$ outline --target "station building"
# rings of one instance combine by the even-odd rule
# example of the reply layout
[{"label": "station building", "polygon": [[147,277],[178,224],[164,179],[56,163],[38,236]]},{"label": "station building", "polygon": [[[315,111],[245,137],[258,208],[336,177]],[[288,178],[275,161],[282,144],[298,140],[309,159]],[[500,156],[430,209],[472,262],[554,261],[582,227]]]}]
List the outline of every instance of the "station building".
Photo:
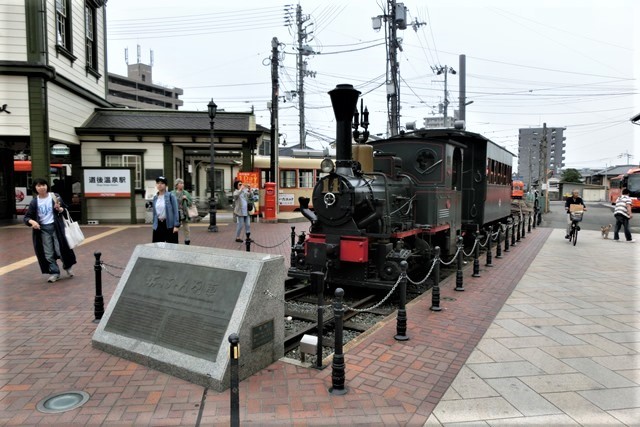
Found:
[{"label": "station building", "polygon": [[[170,108],[150,109],[117,108],[108,98],[109,81],[106,63],[106,27],[105,0],[87,0],[80,2],[69,0],[0,0],[3,18],[0,22],[0,81],[3,97],[0,103],[0,220],[16,219],[16,174],[14,168],[14,158],[26,159],[30,165],[27,188],[34,177],[44,177],[52,181],[51,164],[67,165],[72,175],[65,177],[64,201],[73,201],[72,211],[81,221],[142,222],[145,217],[145,199],[155,188],[155,176],[164,175],[172,182],[176,178],[183,178],[196,197],[204,201],[209,195],[207,172],[211,162],[211,122],[207,112],[177,111],[179,90],[169,97],[177,101]],[[219,200],[231,189],[233,178],[238,171],[251,169],[252,156],[269,135],[269,130],[256,124],[253,111],[236,113],[219,109],[214,120],[215,176],[215,191]],[[129,199],[105,197],[74,197],[73,183],[84,185],[84,172],[89,168],[126,168],[131,170],[132,191]],[[148,70],[137,67],[140,76]]]}]

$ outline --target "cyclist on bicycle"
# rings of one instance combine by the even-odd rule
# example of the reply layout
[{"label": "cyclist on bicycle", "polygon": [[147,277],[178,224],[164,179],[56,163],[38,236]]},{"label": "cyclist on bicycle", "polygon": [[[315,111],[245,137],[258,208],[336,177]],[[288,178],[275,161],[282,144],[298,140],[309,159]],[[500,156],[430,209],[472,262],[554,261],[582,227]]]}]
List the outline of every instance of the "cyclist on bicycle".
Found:
[{"label": "cyclist on bicycle", "polygon": [[583,200],[579,195],[579,190],[573,190],[572,195],[566,198],[565,203],[565,207],[567,214],[567,219],[568,223],[565,238],[568,239],[570,238],[571,225],[572,221],[570,211],[570,205],[583,205],[583,211],[587,210],[586,206],[583,201]]}]

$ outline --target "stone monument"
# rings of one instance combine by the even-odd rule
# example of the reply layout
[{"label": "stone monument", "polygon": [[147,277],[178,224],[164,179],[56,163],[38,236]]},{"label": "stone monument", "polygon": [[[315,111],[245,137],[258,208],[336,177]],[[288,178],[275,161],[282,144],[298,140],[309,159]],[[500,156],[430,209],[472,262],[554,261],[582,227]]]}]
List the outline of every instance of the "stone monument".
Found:
[{"label": "stone monument", "polygon": [[104,351],[220,392],[228,387],[230,359],[228,336],[236,332],[240,338],[239,376],[242,380],[284,356],[284,291],[285,269],[283,256],[165,243],[137,245],[92,339],[93,346]]}]

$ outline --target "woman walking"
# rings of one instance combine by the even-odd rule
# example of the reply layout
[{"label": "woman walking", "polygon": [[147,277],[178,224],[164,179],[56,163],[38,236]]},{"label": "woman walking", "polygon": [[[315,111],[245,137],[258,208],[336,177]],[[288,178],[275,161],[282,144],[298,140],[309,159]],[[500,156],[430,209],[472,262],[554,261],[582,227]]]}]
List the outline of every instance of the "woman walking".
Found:
[{"label": "woman walking", "polygon": [[32,236],[34,249],[42,274],[49,274],[48,282],[53,283],[60,279],[60,269],[56,260],[61,259],[63,268],[69,277],[73,277],[72,266],[77,263],[75,254],[66,241],[62,213],[66,207],[59,194],[49,192],[49,185],[45,179],[38,178],[33,181],[33,191],[37,196],[32,199],[23,220],[26,225],[32,227]]},{"label": "woman walking", "polygon": [[192,205],[192,197],[188,191],[184,190],[184,181],[179,178],[175,180],[173,193],[178,203],[179,217],[182,230],[183,228],[184,241],[185,245],[190,245],[190,230],[189,225],[190,219],[188,210]]}]

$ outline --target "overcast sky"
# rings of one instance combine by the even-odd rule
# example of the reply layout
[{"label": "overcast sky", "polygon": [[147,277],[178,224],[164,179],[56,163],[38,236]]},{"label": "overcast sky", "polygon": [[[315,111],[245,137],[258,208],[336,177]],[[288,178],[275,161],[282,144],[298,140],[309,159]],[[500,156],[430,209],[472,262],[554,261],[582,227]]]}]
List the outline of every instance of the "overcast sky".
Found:
[{"label": "overcast sky", "polygon": [[[436,114],[444,96],[444,79],[433,72],[431,67],[446,66],[458,71],[459,55],[466,54],[467,86],[467,129],[482,134],[517,154],[518,128],[537,127],[566,127],[566,167],[580,168],[640,162],[640,127],[629,122],[640,110],[640,26],[640,1],[629,0],[405,0],[410,22],[425,23],[417,28],[398,31],[403,50],[399,55],[401,82],[401,125],[415,121],[420,128],[425,117]],[[239,111],[255,110],[258,123],[269,128],[270,118],[267,103],[271,98],[271,39],[277,37],[281,45],[280,94],[296,90],[295,4],[273,0],[212,1],[208,0],[111,0],[107,3],[109,72],[126,75],[125,47],[130,65],[137,62],[137,45],[141,51],[140,62],[148,64],[153,50],[153,83],[183,88],[184,110],[204,110],[211,97],[222,110]],[[335,122],[327,92],[340,83],[350,83],[360,90],[370,112],[371,134],[387,133],[385,76],[386,60],[384,31],[373,31],[371,17],[386,14],[386,3],[379,0],[301,0],[302,13],[307,16],[308,45],[317,53],[308,57],[307,69],[317,74],[304,80],[307,145],[319,149],[335,137]],[[280,131],[289,146],[299,142],[297,100],[280,103]],[[458,75],[448,74],[449,116],[458,108]],[[288,9],[292,26],[285,24]]]}]

